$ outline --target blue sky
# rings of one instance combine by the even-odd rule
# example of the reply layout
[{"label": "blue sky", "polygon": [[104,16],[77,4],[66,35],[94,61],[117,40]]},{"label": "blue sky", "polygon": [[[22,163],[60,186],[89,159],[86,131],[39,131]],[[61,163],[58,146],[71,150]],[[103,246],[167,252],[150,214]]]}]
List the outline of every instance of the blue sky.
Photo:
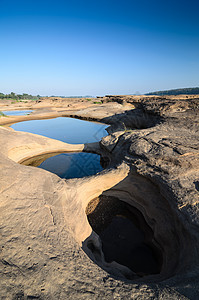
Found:
[{"label": "blue sky", "polygon": [[199,1],[157,1],[143,0],[137,1],[99,0],[64,0],[51,1],[42,0],[15,1],[0,0],[0,92],[6,93],[13,92],[20,93],[24,92],[43,95],[91,95],[144,93],[157,90],[199,86]]}]

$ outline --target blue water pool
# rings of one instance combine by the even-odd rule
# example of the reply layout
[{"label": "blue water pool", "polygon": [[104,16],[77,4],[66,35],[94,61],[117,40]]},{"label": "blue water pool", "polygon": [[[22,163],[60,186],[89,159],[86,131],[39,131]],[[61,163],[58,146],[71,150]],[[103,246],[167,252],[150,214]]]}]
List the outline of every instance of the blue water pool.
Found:
[{"label": "blue water pool", "polygon": [[38,167],[49,171],[56,174],[57,175],[62,178],[68,179],[71,178],[79,178],[87,176],[93,175],[103,170],[103,169],[100,164],[100,156],[95,154],[89,153],[84,153],[80,152],[82,153],[65,153],[61,154],[48,158],[38,166]]},{"label": "blue water pool", "polygon": [[104,124],[93,122],[64,117],[60,117],[55,119],[43,120],[34,120],[21,122],[11,125],[12,128],[18,131],[23,131],[37,134],[62,141],[68,143],[74,144],[95,142],[100,141],[102,137],[107,135],[106,129],[108,126]]},{"label": "blue water pool", "polygon": [[[14,129],[18,131],[23,131],[41,135],[72,144],[87,143],[96,142],[100,141],[102,137],[107,135],[106,129],[108,126],[104,124],[65,117],[60,117],[55,119],[43,120],[34,120],[16,123],[11,126]],[[38,167],[49,171],[56,174],[62,178],[81,178],[81,177],[93,175],[103,170],[100,164],[100,156],[95,154],[82,152],[80,153],[63,153],[50,157],[47,155],[39,158],[31,159],[31,163],[27,162],[27,165],[37,166]]]},{"label": "blue water pool", "polygon": [[15,116],[26,115],[32,112],[32,110],[12,110],[8,111],[3,111],[4,114],[8,116]]}]

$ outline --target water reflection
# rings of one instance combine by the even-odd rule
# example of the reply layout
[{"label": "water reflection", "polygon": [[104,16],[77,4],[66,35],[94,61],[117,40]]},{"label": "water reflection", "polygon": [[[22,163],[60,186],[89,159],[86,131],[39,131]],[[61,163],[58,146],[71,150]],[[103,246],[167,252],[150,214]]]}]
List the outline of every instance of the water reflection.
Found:
[{"label": "water reflection", "polygon": [[89,153],[84,153],[80,152],[82,153],[64,153],[51,157],[48,158],[41,163],[38,167],[49,171],[56,174],[57,175],[62,178],[68,179],[71,178],[81,178],[87,176],[93,175],[103,170],[103,169],[100,164],[100,156],[95,154]]},{"label": "water reflection", "polygon": [[102,137],[107,135],[106,129],[108,126],[104,124],[93,122],[85,121],[77,119],[64,117],[58,117],[58,118],[46,120],[33,120],[21,122],[11,125],[12,128],[18,131],[23,131],[38,134],[65,142],[74,144],[95,142],[99,141]]},{"label": "water reflection", "polygon": [[17,116],[30,114],[33,110],[11,110],[13,111],[9,110],[11,111],[3,111],[4,114],[8,116]]}]

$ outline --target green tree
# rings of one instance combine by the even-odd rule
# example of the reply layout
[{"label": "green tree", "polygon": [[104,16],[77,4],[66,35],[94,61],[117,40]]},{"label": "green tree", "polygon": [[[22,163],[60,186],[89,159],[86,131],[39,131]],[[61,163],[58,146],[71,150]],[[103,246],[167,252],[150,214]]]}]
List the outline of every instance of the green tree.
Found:
[{"label": "green tree", "polygon": [[10,98],[15,99],[16,98],[16,94],[13,92],[10,93]]}]

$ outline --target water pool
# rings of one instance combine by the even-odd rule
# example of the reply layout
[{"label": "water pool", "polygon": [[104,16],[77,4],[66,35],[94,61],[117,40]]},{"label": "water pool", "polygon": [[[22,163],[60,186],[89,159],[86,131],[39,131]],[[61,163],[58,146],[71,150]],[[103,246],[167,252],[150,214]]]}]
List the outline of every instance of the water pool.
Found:
[{"label": "water pool", "polygon": [[32,112],[34,110],[12,110],[8,111],[3,111],[4,114],[8,116],[17,116],[26,115]]},{"label": "water pool", "polygon": [[103,170],[102,166],[100,164],[100,156],[95,154],[89,153],[79,152],[81,153],[64,153],[48,158],[41,163],[38,167],[49,171],[56,174],[57,175],[62,178],[68,179],[71,178],[80,178],[93,175]]},{"label": "water pool", "polygon": [[[16,123],[11,126],[14,129],[18,131],[23,131],[41,135],[68,143],[73,144],[97,142],[103,137],[107,135],[106,129],[107,125],[95,122],[85,121],[73,118],[59,117],[59,118],[44,120],[33,120]],[[47,155],[39,158],[31,159],[26,165],[36,166],[54,173],[62,178],[81,178],[81,177],[93,175],[103,170],[102,166],[100,164],[100,156],[95,154],[82,152],[80,153],[63,153],[50,157]]]},{"label": "water pool", "polygon": [[23,131],[37,134],[62,141],[68,143],[74,144],[95,142],[99,141],[102,137],[107,135],[106,129],[108,126],[104,124],[76,119],[72,118],[62,117],[57,117],[59,118],[44,120],[33,120],[16,123],[11,126],[14,130]]}]

